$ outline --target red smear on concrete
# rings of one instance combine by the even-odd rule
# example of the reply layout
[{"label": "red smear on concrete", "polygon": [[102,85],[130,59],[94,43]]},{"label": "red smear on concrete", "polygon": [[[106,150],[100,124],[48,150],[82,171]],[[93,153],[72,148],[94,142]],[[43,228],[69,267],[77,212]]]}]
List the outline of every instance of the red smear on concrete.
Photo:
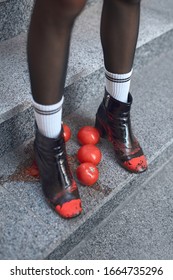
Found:
[{"label": "red smear on concrete", "polygon": [[35,160],[34,160],[31,166],[26,169],[26,174],[33,177],[38,178],[39,178],[39,172],[38,167]]}]

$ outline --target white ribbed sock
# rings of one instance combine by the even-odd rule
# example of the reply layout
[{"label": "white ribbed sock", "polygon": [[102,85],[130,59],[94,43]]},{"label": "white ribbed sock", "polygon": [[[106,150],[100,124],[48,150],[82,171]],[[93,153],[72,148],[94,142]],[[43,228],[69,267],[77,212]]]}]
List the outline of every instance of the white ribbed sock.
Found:
[{"label": "white ribbed sock", "polygon": [[105,69],[106,85],[106,89],[109,94],[114,98],[122,102],[126,103],[128,99],[128,97],[130,86],[132,71],[133,71],[132,69],[129,73],[121,74],[116,74],[109,72]]},{"label": "white ribbed sock", "polygon": [[63,96],[62,99],[58,103],[51,105],[43,105],[36,103],[33,99],[33,104],[35,117],[39,132],[43,135],[49,138],[57,138],[59,135],[61,130],[62,120],[62,106],[64,98]]}]

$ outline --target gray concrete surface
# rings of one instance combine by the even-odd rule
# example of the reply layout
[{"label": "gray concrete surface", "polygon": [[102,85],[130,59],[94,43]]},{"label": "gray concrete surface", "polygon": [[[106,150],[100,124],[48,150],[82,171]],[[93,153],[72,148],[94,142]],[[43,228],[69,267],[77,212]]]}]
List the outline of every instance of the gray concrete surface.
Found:
[{"label": "gray concrete surface", "polygon": [[81,260],[142,260],[173,260],[173,157],[154,173],[145,183],[130,196],[117,208],[83,240],[70,252],[62,259]]},{"label": "gray concrete surface", "polygon": [[[31,14],[34,1],[35,0],[0,0],[0,16],[1,14],[0,21],[0,41],[6,40],[15,36],[16,36],[22,32],[26,32],[27,29],[29,24]],[[87,4],[86,5],[87,7],[95,2],[100,0],[87,0]]]},{"label": "gray concrete surface", "polygon": [[20,33],[25,31],[28,25],[30,19],[30,15],[32,8],[33,4],[33,0],[2,0],[0,3],[0,41],[6,40],[19,34]]}]

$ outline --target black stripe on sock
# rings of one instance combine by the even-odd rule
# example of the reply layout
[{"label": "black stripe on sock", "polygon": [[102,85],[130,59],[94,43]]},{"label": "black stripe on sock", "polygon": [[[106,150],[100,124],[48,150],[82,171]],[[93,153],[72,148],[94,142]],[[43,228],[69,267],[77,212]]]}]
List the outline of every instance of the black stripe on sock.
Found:
[{"label": "black stripe on sock", "polygon": [[127,82],[131,80],[131,76],[127,78],[123,79],[119,79],[113,78],[109,76],[106,74],[105,75],[105,76],[109,81],[117,83],[123,83]]},{"label": "black stripe on sock", "polygon": [[39,108],[34,107],[34,109],[36,112],[37,113],[41,115],[52,115],[57,113],[61,110],[62,106],[61,106],[58,108],[50,111],[46,111],[38,109]]}]

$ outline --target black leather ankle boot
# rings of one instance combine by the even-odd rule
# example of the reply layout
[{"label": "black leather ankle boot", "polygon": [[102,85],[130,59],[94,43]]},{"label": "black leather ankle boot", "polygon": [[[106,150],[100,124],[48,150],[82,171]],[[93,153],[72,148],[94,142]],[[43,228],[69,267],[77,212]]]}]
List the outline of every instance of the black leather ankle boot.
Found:
[{"label": "black leather ankle boot", "polygon": [[35,156],[38,167],[43,191],[46,198],[48,202],[59,215],[64,218],[72,218],[80,214],[82,210],[81,206],[81,202],[77,186],[74,180],[68,163],[64,139],[63,134],[63,130],[61,131],[60,136],[56,139],[47,138],[40,133],[36,127],[36,135],[34,144],[35,152]]},{"label": "black leather ankle boot", "polygon": [[131,127],[130,115],[130,111],[132,102],[132,97],[129,92],[128,101],[126,104],[115,99],[105,90],[105,95],[103,101],[99,107],[96,116],[96,121],[95,126],[99,131],[101,137],[107,138],[113,144],[116,156],[118,161],[120,165],[129,171],[136,173],[142,172],[147,169],[147,162],[139,143],[133,134]]}]

